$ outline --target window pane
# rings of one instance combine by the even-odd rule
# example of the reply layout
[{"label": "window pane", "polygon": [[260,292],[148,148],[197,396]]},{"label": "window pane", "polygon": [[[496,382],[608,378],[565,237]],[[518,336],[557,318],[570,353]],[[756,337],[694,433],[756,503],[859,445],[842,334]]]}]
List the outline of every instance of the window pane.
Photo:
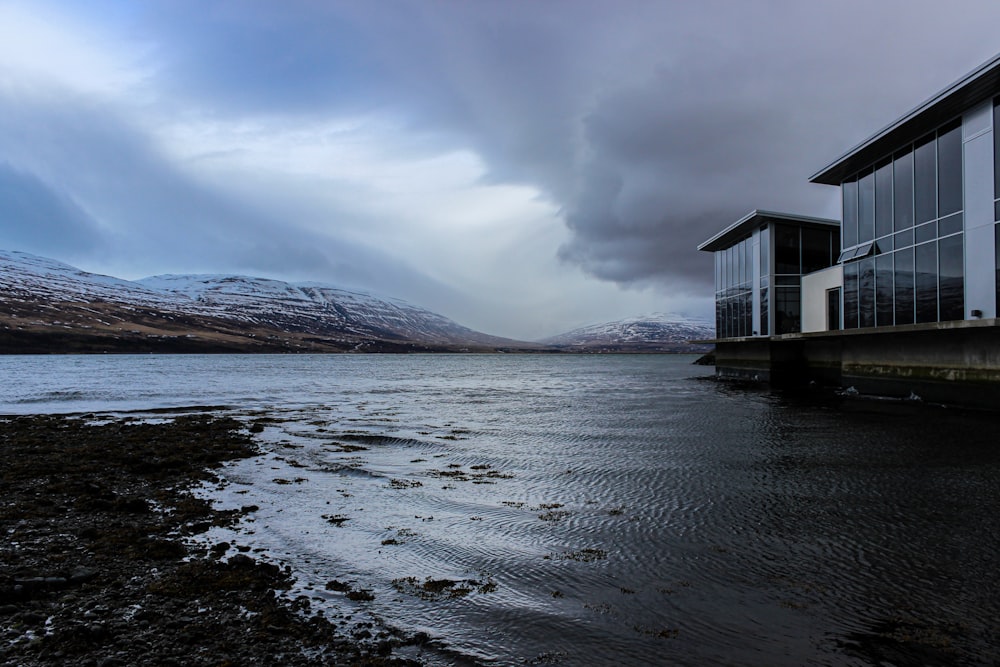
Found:
[{"label": "window pane", "polygon": [[885,254],[876,257],[875,261],[876,295],[876,326],[890,326],[894,323],[893,282],[893,254]]},{"label": "window pane", "polygon": [[737,337],[740,335],[739,326],[740,315],[739,310],[739,300],[735,295],[730,297],[729,301],[730,303],[730,321],[729,326],[731,337]]},{"label": "window pane", "polygon": [[938,236],[937,231],[937,222],[932,222],[917,226],[914,228],[915,234],[915,242],[920,243],[935,239]]},{"label": "window pane", "polygon": [[752,278],[752,239],[748,238],[741,245],[743,256],[743,282],[745,285],[751,282]]},{"label": "window pane", "polygon": [[843,247],[848,248],[857,244],[858,240],[858,231],[857,227],[858,219],[857,203],[858,195],[858,188],[857,181],[853,179],[842,183],[843,209],[843,220],[842,231]]},{"label": "window pane", "polygon": [[858,282],[859,268],[858,263],[853,263],[844,264],[843,270],[844,272],[844,291],[843,296],[844,308],[843,312],[844,324],[844,329],[854,329],[858,327]]},{"label": "window pane", "polygon": [[897,157],[894,162],[893,175],[893,199],[894,229],[898,231],[909,228],[913,226],[913,153],[909,151]]},{"label": "window pane", "polygon": [[960,121],[955,121],[939,131],[938,144],[938,168],[939,216],[944,216],[962,210],[962,152],[961,125]]},{"label": "window pane", "polygon": [[911,248],[894,253],[895,325],[910,324],[914,322],[914,277],[913,273],[914,261],[914,252]]},{"label": "window pane", "polygon": [[800,295],[800,287],[780,287],[775,289],[776,303],[776,328],[778,334],[791,333],[801,332],[800,310],[801,306]]},{"label": "window pane", "polygon": [[740,245],[741,261],[741,284],[745,284],[749,282],[752,269],[751,268],[749,259],[750,239],[742,241]]},{"label": "window pane", "polygon": [[940,321],[964,319],[964,272],[963,249],[963,235],[954,235],[941,240],[938,245],[939,255],[940,295]]},{"label": "window pane", "polygon": [[733,325],[734,320],[733,315],[733,299],[731,295],[726,297],[724,304],[724,313],[726,337],[734,337],[736,334]]},{"label": "window pane", "polygon": [[960,213],[942,219],[938,222],[939,230],[939,236],[948,236],[948,235],[963,231],[963,215]]},{"label": "window pane", "polygon": [[892,163],[888,161],[876,167],[875,178],[875,234],[876,238],[892,233],[893,229],[892,204],[893,200],[892,191],[893,178],[892,173]]},{"label": "window pane", "polygon": [[915,206],[915,223],[925,222],[937,218],[936,185],[936,153],[933,135],[924,139],[917,146],[914,153],[914,184]]},{"label": "window pane", "polygon": [[737,295],[734,299],[734,334],[741,337],[745,335],[742,327],[743,315],[743,306],[741,297]]},{"label": "window pane", "polygon": [[733,247],[733,252],[736,253],[736,278],[734,282],[737,285],[743,285],[743,242],[741,241],[734,246]]},{"label": "window pane", "polygon": [[873,257],[869,257],[858,262],[859,268],[859,324],[862,328],[875,326],[875,262]]},{"label": "window pane", "polygon": [[874,173],[870,170],[859,179],[859,204],[858,237],[859,242],[871,241],[874,237]]},{"label": "window pane", "polygon": [[760,308],[761,314],[760,331],[761,335],[765,336],[769,335],[769,317],[768,294],[769,291],[767,287],[761,287],[760,292]]},{"label": "window pane", "polygon": [[915,247],[915,288],[916,310],[916,323],[937,321],[938,314],[937,309],[937,244],[929,243]]},{"label": "window pane", "polygon": [[769,229],[765,226],[760,232],[760,277],[768,276],[771,273],[769,261]]},{"label": "window pane", "polygon": [[753,335],[755,333],[753,327],[752,296],[752,292],[748,291],[743,293],[742,297],[743,311],[743,323],[744,335],[749,336]]},{"label": "window pane", "polygon": [[775,225],[775,269],[777,274],[800,274],[799,228],[782,225]]},{"label": "window pane", "polygon": [[730,247],[726,249],[726,290],[733,286],[733,249]]},{"label": "window pane", "polygon": [[735,275],[734,284],[739,285],[743,283],[743,272],[744,274],[743,262],[742,241],[734,247]]},{"label": "window pane", "polygon": [[901,232],[894,234],[894,245],[896,249],[898,249],[913,245],[914,241],[914,233],[912,228]]},{"label": "window pane", "polygon": [[802,228],[802,274],[810,273],[830,266],[830,232],[824,229],[809,228]]},{"label": "window pane", "polygon": [[735,272],[734,279],[734,287],[743,283],[743,264],[742,241],[733,246],[734,258],[734,268]]}]

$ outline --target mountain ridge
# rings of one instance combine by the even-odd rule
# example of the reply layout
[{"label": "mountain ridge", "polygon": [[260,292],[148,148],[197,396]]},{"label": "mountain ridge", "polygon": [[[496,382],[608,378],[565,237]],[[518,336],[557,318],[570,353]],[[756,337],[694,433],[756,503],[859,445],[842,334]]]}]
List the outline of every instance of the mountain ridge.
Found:
[{"label": "mountain ridge", "polygon": [[132,281],[85,271],[60,261],[23,252],[0,250],[0,353],[95,352],[471,352],[502,351],[541,352],[641,352],[700,353],[711,347],[688,344],[688,340],[713,338],[715,328],[704,320],[660,313],[586,326],[532,343],[489,335],[463,326],[446,317],[399,299],[317,282],[292,282],[235,274],[161,274]]},{"label": "mountain ridge", "polygon": [[0,317],[0,350],[11,352],[68,351],[482,351],[511,347],[534,349],[537,345],[481,333],[460,325],[443,316],[398,299],[384,298],[320,283],[296,283],[232,274],[179,275],[168,274],[132,281],[90,273],[59,261],[20,252],[0,250],[0,299],[6,307]]},{"label": "mountain ridge", "polygon": [[694,344],[688,341],[714,338],[714,324],[702,319],[673,314],[654,313],[649,315],[632,317],[580,327],[558,335],[543,339],[538,342],[564,350],[583,349],[595,351],[623,352],[705,353],[712,349],[712,345]]}]

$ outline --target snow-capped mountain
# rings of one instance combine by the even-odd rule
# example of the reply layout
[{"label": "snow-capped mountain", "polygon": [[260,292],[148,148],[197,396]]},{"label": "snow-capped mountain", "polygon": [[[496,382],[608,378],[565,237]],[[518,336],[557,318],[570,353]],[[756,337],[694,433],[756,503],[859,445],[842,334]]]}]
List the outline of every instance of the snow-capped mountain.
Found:
[{"label": "snow-capped mountain", "polygon": [[360,336],[443,344],[508,344],[512,342],[483,334],[461,326],[440,315],[397,299],[378,297],[362,292],[346,290],[318,283],[289,283],[276,280],[234,275],[161,275],[138,280],[137,284],[157,292],[178,296],[187,300],[189,312],[243,321],[249,324],[287,331],[309,333],[344,332]]},{"label": "snow-capped mountain", "polygon": [[708,321],[679,315],[657,313],[650,315],[625,319],[582,327],[541,341],[542,344],[568,349],[579,349],[613,351],[680,352],[700,353],[711,349],[711,345],[691,344],[691,340],[704,340],[714,338],[714,325]]},{"label": "snow-capped mountain", "polygon": [[293,284],[275,280],[234,275],[163,275],[132,281],[89,273],[57,261],[20,252],[0,251],[0,348],[9,351],[60,351],[60,346],[75,350],[117,349],[138,350],[306,350],[329,351],[341,350],[478,349],[530,345],[486,335],[464,327],[442,316],[402,301],[316,283]]},{"label": "snow-capped mountain", "polygon": [[42,299],[52,302],[67,301],[96,301],[126,303],[137,305],[169,308],[178,306],[185,301],[175,295],[147,288],[137,283],[108,276],[89,273],[59,261],[26,253],[0,250],[0,296],[7,301],[15,300],[35,301]]}]

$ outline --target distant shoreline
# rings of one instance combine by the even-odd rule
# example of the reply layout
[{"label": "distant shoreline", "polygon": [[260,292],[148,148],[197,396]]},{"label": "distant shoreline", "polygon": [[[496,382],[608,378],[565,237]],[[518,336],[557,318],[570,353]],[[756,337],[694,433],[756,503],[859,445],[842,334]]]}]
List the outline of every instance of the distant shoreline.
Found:
[{"label": "distant shoreline", "polygon": [[611,344],[588,346],[527,344],[521,346],[436,345],[410,341],[371,340],[347,344],[330,340],[292,338],[276,340],[247,337],[240,339],[194,335],[163,336],[129,332],[115,335],[74,331],[26,331],[0,328],[0,355],[117,354],[407,354],[422,353],[445,354],[640,354],[703,355],[711,351],[712,346],[692,345],[693,350],[674,343]]}]

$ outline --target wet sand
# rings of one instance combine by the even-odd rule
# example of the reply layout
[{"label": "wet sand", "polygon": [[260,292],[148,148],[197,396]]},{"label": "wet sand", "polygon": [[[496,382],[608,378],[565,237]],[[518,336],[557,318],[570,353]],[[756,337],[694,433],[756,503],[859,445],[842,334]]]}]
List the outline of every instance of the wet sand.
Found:
[{"label": "wet sand", "polygon": [[0,419],[0,531],[0,665],[240,665],[253,664],[324,665],[328,664],[411,665],[419,663],[392,655],[395,650],[425,640],[311,612],[305,599],[291,600],[280,594],[292,584],[291,571],[254,558],[248,547],[232,544],[201,545],[189,539],[214,526],[231,524],[257,508],[220,511],[190,492],[199,483],[225,483],[213,472],[226,461],[255,456],[258,452],[244,426],[233,419],[196,413],[153,424],[130,418],[32,416]]}]

